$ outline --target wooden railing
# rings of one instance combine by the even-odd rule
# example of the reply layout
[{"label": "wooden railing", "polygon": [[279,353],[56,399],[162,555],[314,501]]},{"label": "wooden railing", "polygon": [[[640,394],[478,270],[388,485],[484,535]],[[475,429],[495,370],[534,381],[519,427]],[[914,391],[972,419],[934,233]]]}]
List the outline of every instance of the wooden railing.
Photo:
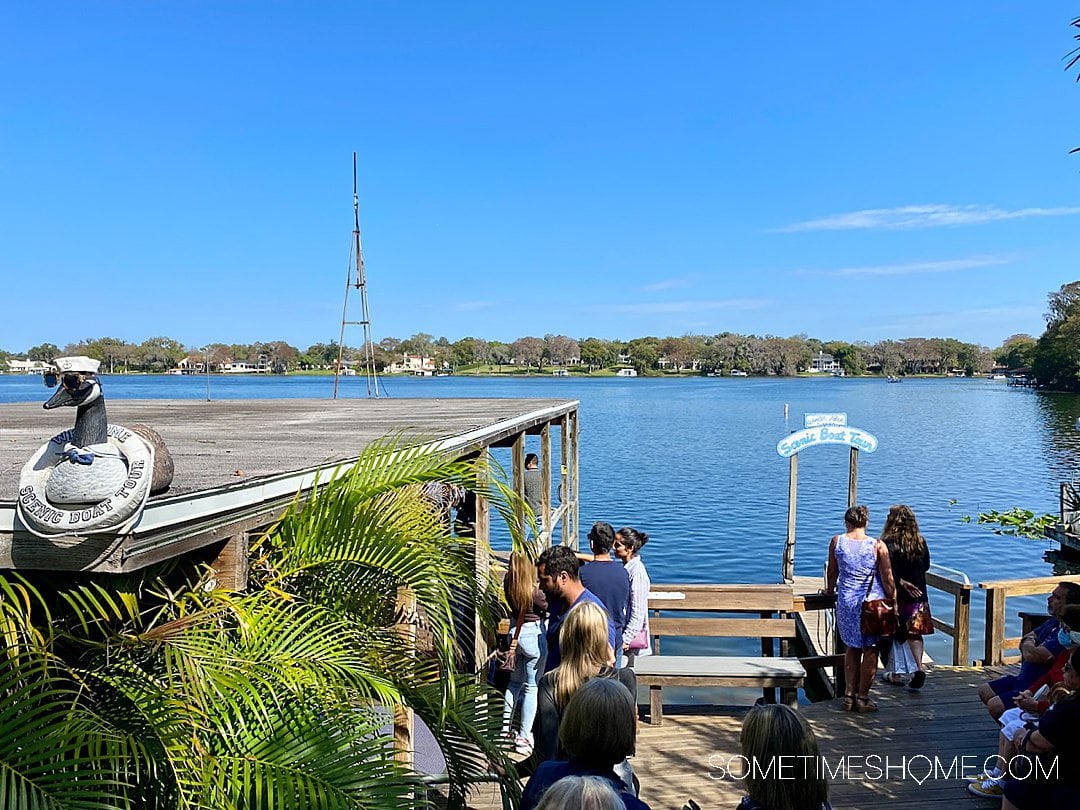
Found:
[{"label": "wooden railing", "polygon": [[927,586],[952,595],[954,604],[953,620],[950,624],[934,614],[933,619],[934,627],[952,638],[952,665],[957,666],[966,665],[968,661],[970,638],[970,597],[973,586],[968,582],[962,582],[947,576],[930,571],[926,576]]},{"label": "wooden railing", "polygon": [[1020,661],[1020,655],[1005,655],[1006,650],[1018,650],[1021,637],[1005,637],[1006,599],[1010,596],[1020,596],[1048,594],[1060,583],[1067,581],[1080,583],[1080,577],[1040,577],[1034,578],[994,581],[979,583],[979,588],[986,590],[985,648],[982,662],[984,666],[1016,663]]}]

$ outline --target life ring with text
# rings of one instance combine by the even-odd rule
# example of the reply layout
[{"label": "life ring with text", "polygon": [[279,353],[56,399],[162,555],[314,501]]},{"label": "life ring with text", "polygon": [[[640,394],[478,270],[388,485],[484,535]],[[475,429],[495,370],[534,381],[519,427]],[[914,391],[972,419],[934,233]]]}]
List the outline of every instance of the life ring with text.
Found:
[{"label": "life ring with text", "polygon": [[102,533],[123,534],[133,527],[141,515],[149,496],[154,463],[154,448],[137,434],[121,426],[108,425],[108,443],[121,454],[127,465],[127,477],[111,494],[96,503],[56,505],[46,498],[46,483],[58,463],[67,463],[63,453],[74,432],[71,428],[53,437],[36,452],[22,469],[17,503],[17,516],[28,531],[40,537]]}]

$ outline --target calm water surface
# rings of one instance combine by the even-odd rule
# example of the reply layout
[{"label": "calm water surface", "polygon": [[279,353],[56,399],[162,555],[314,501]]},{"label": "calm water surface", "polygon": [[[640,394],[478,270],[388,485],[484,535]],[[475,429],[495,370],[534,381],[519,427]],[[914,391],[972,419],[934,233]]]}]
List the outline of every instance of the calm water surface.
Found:
[{"label": "calm water surface", "polygon": [[[1058,482],[1078,478],[1080,397],[1011,389],[985,380],[929,379],[890,385],[879,379],[835,378],[809,379],[671,379],[481,378],[391,379],[385,382],[390,397],[532,397],[578,399],[581,403],[581,525],[585,530],[595,519],[640,528],[652,536],[644,555],[654,581],[777,581],[786,529],[788,462],[776,453],[775,444],[790,431],[802,428],[803,412],[847,412],[849,423],[878,436],[878,452],[860,455],[859,497],[871,510],[870,533],[877,534],[890,504],[904,502],[915,510],[936,563],[966,573],[971,581],[1052,574],[1043,557],[1050,543],[999,537],[960,518],[987,509],[1006,509],[1016,505],[1056,514]],[[847,446],[825,446],[800,452],[796,572],[805,575],[821,575],[830,536],[841,530],[847,491]],[[216,378],[210,382],[213,398],[329,398],[334,380],[324,377]],[[108,398],[204,398],[205,377],[116,376],[103,379]],[[44,401],[46,393],[38,377],[0,376],[0,401]],[[979,653],[983,604],[978,592],[973,600],[972,654]],[[949,639],[939,634],[927,639],[929,653],[939,660],[949,659]],[[363,379],[343,379],[343,397],[364,396]],[[1009,600],[1009,612],[1041,605],[1041,598]],[[951,609],[937,593],[936,611],[947,618]],[[500,462],[509,464],[508,451],[501,451]]]}]

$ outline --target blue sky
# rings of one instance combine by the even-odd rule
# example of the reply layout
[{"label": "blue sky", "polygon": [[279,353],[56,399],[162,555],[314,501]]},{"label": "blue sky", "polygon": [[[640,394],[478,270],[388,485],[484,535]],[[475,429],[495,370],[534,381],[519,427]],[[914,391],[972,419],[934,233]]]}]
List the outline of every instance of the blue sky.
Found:
[{"label": "blue sky", "polygon": [[361,219],[375,339],[423,332],[506,340],[547,332],[611,338],[725,331],[857,340],[945,335],[993,346],[1015,332],[1041,333],[1047,293],[1079,277],[1080,154],[1080,88],[1063,69],[1080,6],[1058,2],[778,3],[187,2],[8,3],[0,14],[0,275],[5,302],[0,349],[107,335],[133,341],[164,334],[190,344],[284,339],[301,347],[338,337],[352,226],[351,154],[359,152]]}]

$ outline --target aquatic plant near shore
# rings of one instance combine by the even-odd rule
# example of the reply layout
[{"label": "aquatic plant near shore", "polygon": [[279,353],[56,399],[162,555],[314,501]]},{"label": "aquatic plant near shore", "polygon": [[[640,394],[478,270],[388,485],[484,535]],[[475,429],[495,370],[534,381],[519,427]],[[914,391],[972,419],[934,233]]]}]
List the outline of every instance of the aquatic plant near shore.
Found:
[{"label": "aquatic plant near shore", "polygon": [[[1045,539],[1047,530],[1057,524],[1059,520],[1058,516],[1051,514],[1036,515],[1033,511],[1016,507],[1004,512],[992,511],[982,512],[977,515],[977,523],[995,526],[991,530],[994,534],[1009,536],[1017,536],[1033,539]],[[972,521],[972,516],[964,515],[961,520],[968,523]]]}]

